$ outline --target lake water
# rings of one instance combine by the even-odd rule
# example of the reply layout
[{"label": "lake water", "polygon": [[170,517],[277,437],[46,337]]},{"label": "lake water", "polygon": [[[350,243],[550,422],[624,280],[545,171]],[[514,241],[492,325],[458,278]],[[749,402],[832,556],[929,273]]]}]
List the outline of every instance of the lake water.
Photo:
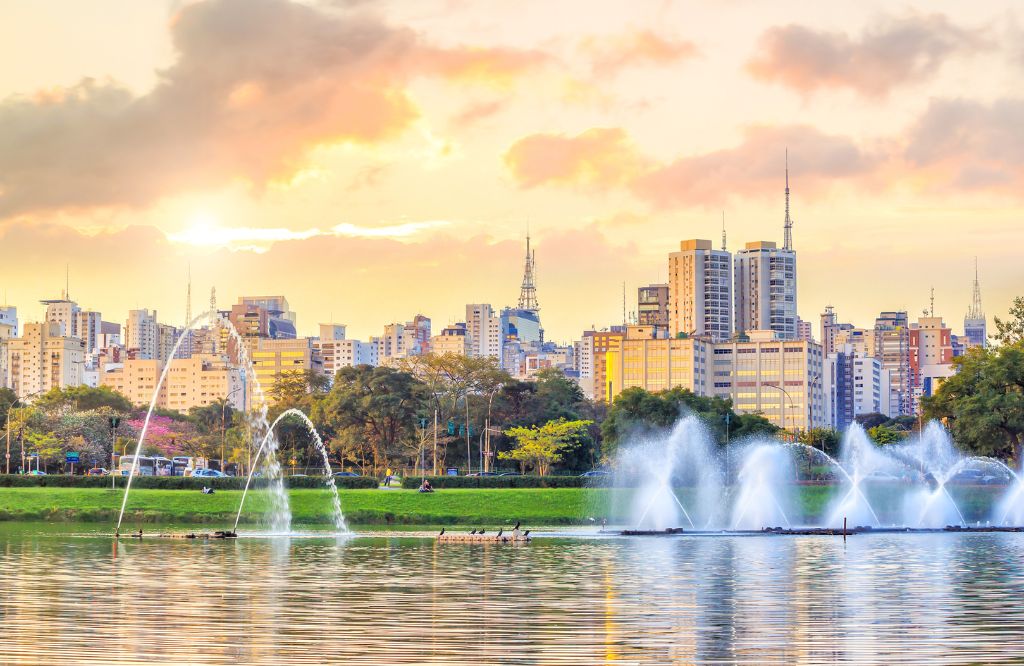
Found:
[{"label": "lake water", "polygon": [[747,663],[992,663],[1024,660],[1024,534],[858,535],[847,539],[824,537],[717,537],[595,538],[591,535],[541,537],[524,546],[437,544],[426,534],[381,533],[341,540],[330,538],[259,539],[201,542],[150,539],[115,543],[83,526],[0,525],[0,663],[183,663],[239,664],[364,663],[515,663],[548,664],[742,662]]}]

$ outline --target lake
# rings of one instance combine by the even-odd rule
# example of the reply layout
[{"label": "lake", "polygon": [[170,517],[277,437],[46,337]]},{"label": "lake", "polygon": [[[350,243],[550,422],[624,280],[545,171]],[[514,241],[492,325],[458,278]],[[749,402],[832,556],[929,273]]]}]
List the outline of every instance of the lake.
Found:
[{"label": "lake", "polygon": [[1,525],[0,660],[4,663],[96,663],[187,662],[217,664],[386,663],[509,663],[552,664],[736,662],[757,664],[841,662],[906,663],[1019,662],[1024,656],[1024,534],[885,534],[832,537],[600,537],[589,533],[543,535],[527,545],[436,544],[428,533],[381,532],[350,538],[242,538],[226,541],[114,540],[96,533],[98,525]]}]

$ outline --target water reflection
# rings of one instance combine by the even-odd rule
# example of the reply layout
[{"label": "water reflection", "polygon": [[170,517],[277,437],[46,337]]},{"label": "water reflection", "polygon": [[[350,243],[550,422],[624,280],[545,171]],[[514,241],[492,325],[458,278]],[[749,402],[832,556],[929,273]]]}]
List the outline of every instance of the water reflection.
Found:
[{"label": "water reflection", "polygon": [[861,535],[847,541],[818,537],[770,538],[745,537],[618,539],[541,538],[527,546],[437,544],[429,538],[388,535],[352,539],[240,540],[224,542],[122,541],[115,551],[109,538],[7,533],[0,554],[4,585],[0,592],[0,661],[28,663],[194,662],[211,663],[529,663],[858,662],[987,662],[1018,659],[1023,652],[1024,534]]}]

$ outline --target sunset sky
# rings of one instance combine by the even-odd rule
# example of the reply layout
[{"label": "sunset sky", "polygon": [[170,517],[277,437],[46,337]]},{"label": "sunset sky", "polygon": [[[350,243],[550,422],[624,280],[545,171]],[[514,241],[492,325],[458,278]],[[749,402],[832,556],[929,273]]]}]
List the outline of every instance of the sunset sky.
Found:
[{"label": "sunset sky", "polygon": [[936,311],[960,331],[978,256],[985,312],[999,316],[1024,286],[1024,6],[1016,2],[791,2],[754,0],[621,2],[406,0],[401,2],[248,0],[0,0],[0,298],[18,306],[22,321],[40,319],[39,299],[60,295],[68,265],[72,298],[122,325],[128,308],[156,307],[163,322],[182,324],[185,314],[185,277],[190,264],[197,311],[214,285],[224,306],[240,295],[285,294],[298,314],[300,333],[313,334],[318,322],[348,323],[351,336],[364,339],[421,311],[439,327],[463,318],[465,302],[516,303],[527,228],[535,242],[542,321],[551,340],[570,341],[587,328],[620,322],[624,281],[634,310],[636,286],[666,279],[667,257],[686,238],[720,239],[724,210],[730,248],[782,237],[785,151],[788,147],[801,316],[816,323],[824,305],[834,304],[841,319],[868,326],[882,308],[921,313],[934,286]]}]

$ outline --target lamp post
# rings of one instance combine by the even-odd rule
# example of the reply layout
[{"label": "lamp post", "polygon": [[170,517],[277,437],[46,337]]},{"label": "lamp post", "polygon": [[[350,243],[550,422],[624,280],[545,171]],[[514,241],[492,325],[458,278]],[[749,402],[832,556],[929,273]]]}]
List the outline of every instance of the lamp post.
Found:
[{"label": "lamp post", "polygon": [[120,423],[120,417],[114,416],[108,417],[108,421],[111,432],[111,466],[110,470],[111,482],[111,489],[115,491],[115,484],[114,471],[115,467],[114,460],[116,452],[116,433]]},{"label": "lamp post", "polygon": [[222,419],[221,423],[222,427],[221,458],[220,462],[221,472],[225,473],[225,455],[226,433],[226,407],[228,406],[231,396],[240,391],[242,387],[238,386],[227,394],[222,403]]},{"label": "lamp post", "polygon": [[[766,383],[765,386],[778,389],[789,401],[791,409],[794,408],[793,402],[787,391],[780,385]],[[784,431],[786,428],[786,409],[785,400],[783,400],[781,405],[782,413],[782,424]]]},{"label": "lamp post", "polygon": [[482,453],[481,472],[489,472],[492,468],[490,439],[491,431],[490,422],[491,410],[494,396],[503,386],[503,384],[497,384],[490,392],[483,436],[485,444],[485,453]]},{"label": "lamp post", "polygon": [[[8,406],[6,426],[7,427],[6,438],[5,470],[5,474],[10,474],[10,457],[11,435],[11,415],[16,403],[20,403],[22,399],[26,400],[32,397],[39,395],[43,391],[37,391],[21,398],[17,399]],[[24,449],[22,444],[22,471],[24,468]],[[21,405],[19,405],[18,409],[21,409]],[[19,435],[19,441],[21,440]]]}]

